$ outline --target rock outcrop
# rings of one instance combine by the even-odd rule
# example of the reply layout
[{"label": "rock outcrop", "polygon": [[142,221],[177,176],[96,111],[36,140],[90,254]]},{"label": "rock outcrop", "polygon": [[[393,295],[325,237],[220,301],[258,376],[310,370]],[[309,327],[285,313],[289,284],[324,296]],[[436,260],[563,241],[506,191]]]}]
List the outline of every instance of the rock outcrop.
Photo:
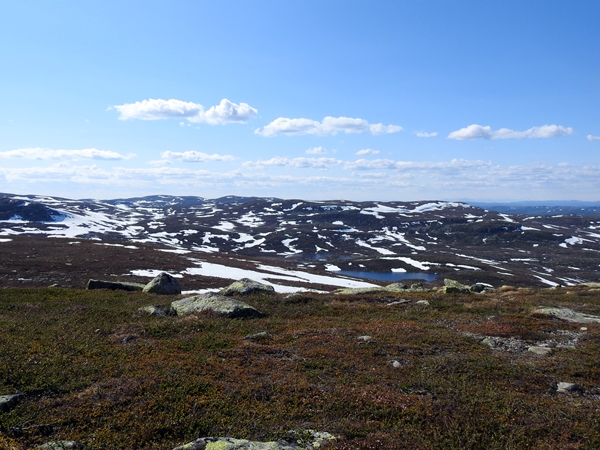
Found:
[{"label": "rock outcrop", "polygon": [[171,310],[178,316],[201,312],[211,312],[215,314],[225,316],[231,318],[241,318],[262,317],[265,315],[248,304],[238,300],[215,293],[206,293],[171,302]]},{"label": "rock outcrop", "polygon": [[220,291],[220,294],[224,296],[245,295],[256,292],[274,292],[273,286],[257,282],[253,280],[247,278],[243,278],[226,287]]},{"label": "rock outcrop", "polygon": [[595,322],[600,323],[600,317],[577,312],[567,308],[557,307],[544,307],[536,310],[533,312],[536,314],[550,315],[570,322],[581,323],[590,323]]}]

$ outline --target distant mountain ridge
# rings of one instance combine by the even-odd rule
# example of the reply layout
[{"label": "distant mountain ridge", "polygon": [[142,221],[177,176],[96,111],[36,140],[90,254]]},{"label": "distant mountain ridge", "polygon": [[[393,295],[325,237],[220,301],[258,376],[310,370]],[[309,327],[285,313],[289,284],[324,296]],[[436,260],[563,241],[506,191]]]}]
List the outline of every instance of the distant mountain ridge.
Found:
[{"label": "distant mountain ridge", "polygon": [[234,257],[267,259],[283,267],[291,266],[329,273],[340,269],[361,272],[432,273],[469,282],[479,281],[493,284],[566,285],[599,280],[600,216],[538,213],[517,214],[496,211],[460,202],[434,201],[397,202],[311,201],[286,199],[229,196],[211,200],[202,197],[158,195],[125,199],[103,200],[75,200],[45,196],[0,194],[0,236],[32,235],[160,244],[200,259],[216,255],[230,255]]}]

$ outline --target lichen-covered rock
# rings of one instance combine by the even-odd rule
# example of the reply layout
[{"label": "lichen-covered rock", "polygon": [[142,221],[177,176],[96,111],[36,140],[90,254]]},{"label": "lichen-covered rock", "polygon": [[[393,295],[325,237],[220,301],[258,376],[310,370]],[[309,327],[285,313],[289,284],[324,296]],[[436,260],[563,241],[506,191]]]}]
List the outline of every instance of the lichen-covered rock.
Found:
[{"label": "lichen-covered rock", "polygon": [[121,282],[109,281],[90,279],[87,284],[87,290],[106,289],[114,290],[137,291],[142,291],[146,285],[140,283],[128,282]]},{"label": "lichen-covered rock", "polygon": [[443,291],[445,294],[456,293],[471,293],[469,286],[464,285],[457,281],[450,279],[444,279],[444,284]]},{"label": "lichen-covered rock", "polygon": [[7,395],[0,395],[0,412],[8,412],[17,405],[18,401],[22,398],[22,394],[11,394]]},{"label": "lichen-covered rock", "polygon": [[220,291],[220,294],[224,296],[240,295],[244,295],[256,292],[274,292],[273,286],[257,282],[253,280],[247,278],[243,278],[231,284],[225,288]]},{"label": "lichen-covered rock", "polygon": [[343,288],[335,290],[334,294],[342,295],[344,294],[349,295],[366,294],[386,292],[383,287],[373,286],[375,287],[352,288]]},{"label": "lichen-covered rock", "polygon": [[163,295],[176,295],[181,294],[181,288],[176,278],[166,272],[162,272],[149,282],[143,289],[144,293],[145,292],[153,293]]},{"label": "lichen-covered rock", "polygon": [[33,449],[37,450],[62,450],[79,449],[85,447],[80,443],[75,441],[60,440],[56,441],[51,441],[39,446],[38,446]]},{"label": "lichen-covered rock", "polygon": [[204,437],[178,447],[172,450],[310,450],[319,448],[327,442],[335,440],[337,438],[330,433],[308,430],[301,433],[295,432],[291,435],[290,441],[277,441],[263,442],[225,437]]},{"label": "lichen-covered rock", "polygon": [[171,303],[171,308],[178,316],[200,312],[212,312],[218,315],[222,315],[232,318],[236,318],[263,317],[264,315],[259,311],[246,303],[215,293],[207,293],[175,301]]},{"label": "lichen-covered rock", "polygon": [[167,316],[167,313],[162,309],[156,306],[146,306],[138,308],[138,311],[140,315],[154,316]]},{"label": "lichen-covered rock", "polygon": [[539,314],[550,315],[570,322],[581,323],[589,323],[596,322],[600,323],[600,317],[577,312],[567,308],[557,307],[545,307],[537,309],[533,313]]}]

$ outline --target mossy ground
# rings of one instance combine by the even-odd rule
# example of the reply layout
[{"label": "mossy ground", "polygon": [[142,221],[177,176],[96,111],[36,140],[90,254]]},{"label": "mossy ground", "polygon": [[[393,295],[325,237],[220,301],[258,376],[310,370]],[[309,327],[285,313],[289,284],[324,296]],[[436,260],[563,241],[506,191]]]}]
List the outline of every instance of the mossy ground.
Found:
[{"label": "mossy ground", "polygon": [[[309,294],[288,300],[278,295],[256,295],[243,299],[268,315],[264,318],[245,320],[220,318],[206,314],[184,317],[143,317],[136,314],[137,307],[173,300],[142,293],[48,288],[44,289],[0,289],[0,394],[23,393],[25,398],[12,411],[0,414],[0,448],[25,449],[50,440],[66,439],[84,442],[87,449],[170,449],[201,436],[228,436],[258,440],[276,440],[292,429],[314,429],[331,432],[341,437],[331,448],[348,449],[446,448],[491,449],[523,448],[558,449],[600,448],[600,324],[588,324],[575,349],[557,348],[549,357],[492,350],[464,332],[524,339],[531,343],[548,338],[556,330],[580,331],[582,325],[530,314],[535,307],[561,305],[592,314],[600,314],[600,293],[578,289],[535,290],[477,295],[444,295],[435,293],[344,296]],[[555,387],[559,381],[576,382],[582,389],[574,394],[557,394]],[[371,335],[372,341],[361,344],[357,337]],[[386,305],[401,298],[411,299],[409,303]],[[249,340],[243,337],[264,331],[268,333]],[[430,306],[414,305],[420,299],[429,300]]]}]

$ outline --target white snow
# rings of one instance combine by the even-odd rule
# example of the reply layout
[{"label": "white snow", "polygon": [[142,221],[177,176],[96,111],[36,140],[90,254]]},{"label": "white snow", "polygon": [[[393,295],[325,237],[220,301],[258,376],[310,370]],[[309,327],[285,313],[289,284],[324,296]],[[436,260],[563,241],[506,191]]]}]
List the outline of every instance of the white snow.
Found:
[{"label": "white snow", "polygon": [[9,238],[0,238],[0,242],[8,242],[13,240]]}]

